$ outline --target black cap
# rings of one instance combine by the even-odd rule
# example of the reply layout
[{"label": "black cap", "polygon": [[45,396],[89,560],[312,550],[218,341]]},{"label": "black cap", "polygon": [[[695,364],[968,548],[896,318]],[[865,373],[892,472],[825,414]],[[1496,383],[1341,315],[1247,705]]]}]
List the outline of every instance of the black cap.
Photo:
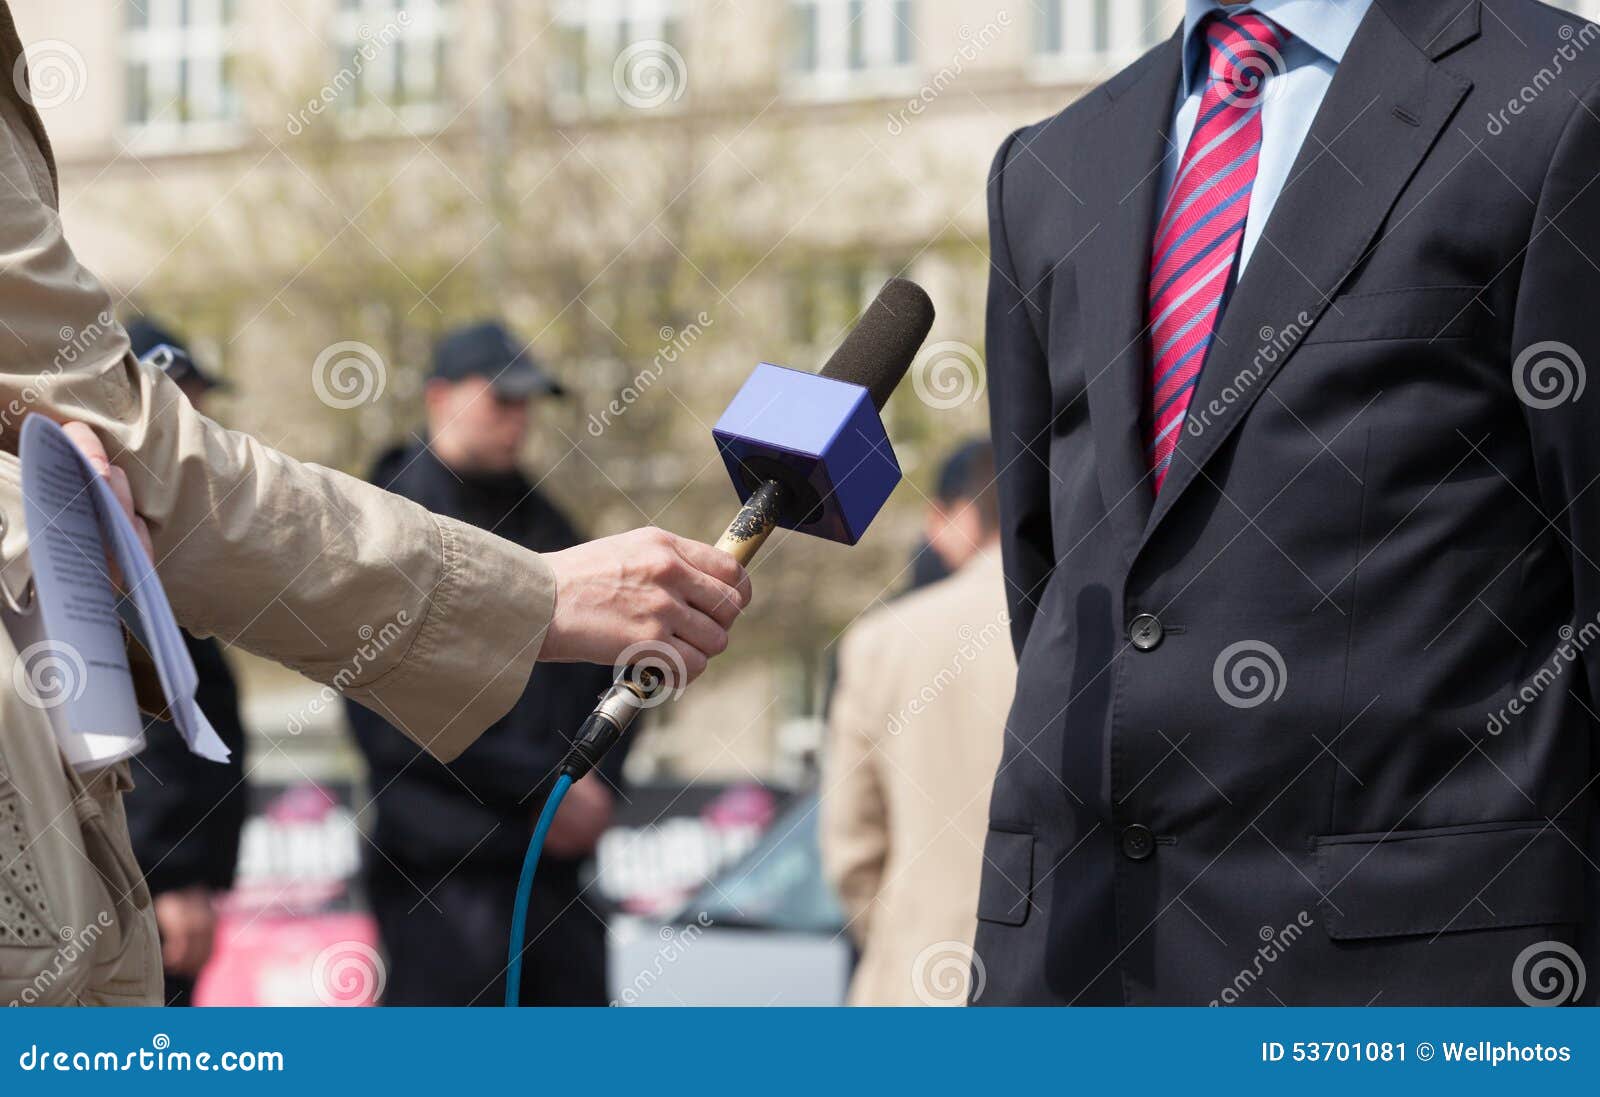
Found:
[{"label": "black cap", "polygon": [[134,354],[142,361],[161,369],[176,383],[194,382],[206,389],[224,389],[228,387],[226,382],[204,370],[191,356],[186,345],[175,333],[149,317],[139,317],[130,321],[125,328]]},{"label": "black cap", "polygon": [[489,378],[497,395],[511,399],[521,399],[539,395],[564,396],[566,391],[503,325],[494,321],[486,321],[450,330],[435,345],[430,378],[457,382],[476,375]]}]

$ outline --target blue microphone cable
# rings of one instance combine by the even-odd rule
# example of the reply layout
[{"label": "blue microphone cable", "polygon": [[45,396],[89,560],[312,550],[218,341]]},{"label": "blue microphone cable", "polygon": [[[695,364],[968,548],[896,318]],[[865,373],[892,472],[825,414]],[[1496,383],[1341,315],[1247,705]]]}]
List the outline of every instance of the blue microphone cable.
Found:
[{"label": "blue microphone cable", "polygon": [[[519,1004],[527,915],[533,881],[546,836],[563,798],[574,782],[586,775],[622,737],[639,712],[671,684],[660,668],[638,664],[622,672],[581,726],[558,771],[558,776],[539,817],[523,863],[516,894],[508,954],[505,1005],[512,1008]],[[747,565],[775,527],[783,505],[784,489],[778,482],[769,480],[757,485],[715,546],[733,556],[742,565]]]},{"label": "blue microphone cable", "polygon": [[647,667],[625,672],[603,696],[594,711],[586,718],[559,769],[557,779],[547,798],[525,855],[516,892],[508,954],[505,1006],[519,1006],[523,953],[526,947],[526,926],[532,886],[546,836],[564,798],[573,783],[587,774],[620,739],[646,702],[667,685],[664,674],[657,669]]},{"label": "blue microphone cable", "polygon": [[521,974],[527,916],[533,881],[544,842],[553,820],[566,793],[573,783],[573,777],[564,771],[556,782],[545,803],[523,861],[516,893],[509,949],[505,1006],[516,1007],[520,999]]}]

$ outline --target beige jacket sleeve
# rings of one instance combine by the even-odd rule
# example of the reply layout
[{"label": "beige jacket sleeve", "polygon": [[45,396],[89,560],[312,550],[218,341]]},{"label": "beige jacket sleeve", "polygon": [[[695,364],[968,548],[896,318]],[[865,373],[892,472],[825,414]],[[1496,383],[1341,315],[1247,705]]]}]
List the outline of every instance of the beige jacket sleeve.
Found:
[{"label": "beige jacket sleeve", "polygon": [[883,882],[889,842],[887,808],[877,735],[885,725],[887,709],[872,702],[870,674],[863,671],[870,664],[863,661],[875,648],[862,633],[871,621],[865,618],[846,634],[840,645],[839,674],[829,710],[820,799],[819,835],[824,871],[847,914],[851,935],[858,943],[867,940],[873,906]]},{"label": "beige jacket sleeve", "polygon": [[298,462],[200,415],[160,371],[141,368],[131,354],[108,293],[79,263],[63,237],[50,152],[37,115],[12,85],[20,48],[8,8],[0,7],[0,304],[0,584],[14,602],[27,598],[29,573],[16,456],[22,418],[31,413],[84,421],[100,434],[114,463],[127,473],[138,508],[149,524],[161,578],[179,621],[198,635],[212,635],[287,665],[365,704],[381,695],[381,710],[441,759],[453,758],[511,706],[525,686],[554,609],[555,578],[540,556],[327,468]]}]

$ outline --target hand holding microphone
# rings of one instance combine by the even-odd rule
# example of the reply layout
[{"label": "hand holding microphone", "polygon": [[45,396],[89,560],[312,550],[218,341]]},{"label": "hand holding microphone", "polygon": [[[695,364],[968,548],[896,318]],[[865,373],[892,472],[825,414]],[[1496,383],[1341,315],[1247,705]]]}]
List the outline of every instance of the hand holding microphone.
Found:
[{"label": "hand holding microphone", "polygon": [[540,653],[541,661],[614,663],[623,651],[642,642],[674,649],[691,682],[703,672],[709,659],[727,649],[729,627],[751,599],[751,586],[743,567],[727,552],[654,528],[643,528],[545,555],[557,578],[555,611]]}]

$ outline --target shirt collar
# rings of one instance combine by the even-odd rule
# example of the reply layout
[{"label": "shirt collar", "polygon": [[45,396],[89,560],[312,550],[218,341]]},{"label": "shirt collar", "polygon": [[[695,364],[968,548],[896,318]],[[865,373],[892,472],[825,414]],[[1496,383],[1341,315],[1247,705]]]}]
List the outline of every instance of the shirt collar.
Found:
[{"label": "shirt collar", "polygon": [[[1253,0],[1245,7],[1272,20],[1292,35],[1294,43],[1304,45],[1337,65],[1341,62],[1348,46],[1373,0]],[[1182,94],[1185,98],[1192,92],[1192,78],[1203,56],[1203,43],[1196,33],[1205,16],[1224,7],[1218,0],[1186,0],[1184,27],[1184,65]],[[1285,59],[1291,68],[1297,63],[1292,56]]]}]

